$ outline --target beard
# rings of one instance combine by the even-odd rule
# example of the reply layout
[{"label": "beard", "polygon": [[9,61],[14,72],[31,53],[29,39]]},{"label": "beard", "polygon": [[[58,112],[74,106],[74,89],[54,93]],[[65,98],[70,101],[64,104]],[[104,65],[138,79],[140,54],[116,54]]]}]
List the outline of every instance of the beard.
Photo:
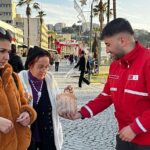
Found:
[{"label": "beard", "polygon": [[119,53],[121,54],[117,54],[111,55],[112,60],[118,60],[122,58],[125,54],[123,53]]},{"label": "beard", "polygon": [[118,53],[114,54],[112,54],[112,59],[114,60],[118,60],[125,56],[125,53],[123,49],[119,46],[116,47],[116,48],[118,51]]}]

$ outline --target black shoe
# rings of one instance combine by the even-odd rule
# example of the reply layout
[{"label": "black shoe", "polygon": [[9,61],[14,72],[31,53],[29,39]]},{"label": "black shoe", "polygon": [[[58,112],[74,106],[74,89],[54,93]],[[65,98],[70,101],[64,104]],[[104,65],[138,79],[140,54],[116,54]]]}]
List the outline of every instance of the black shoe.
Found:
[{"label": "black shoe", "polygon": [[90,82],[88,82],[87,85],[90,85]]}]

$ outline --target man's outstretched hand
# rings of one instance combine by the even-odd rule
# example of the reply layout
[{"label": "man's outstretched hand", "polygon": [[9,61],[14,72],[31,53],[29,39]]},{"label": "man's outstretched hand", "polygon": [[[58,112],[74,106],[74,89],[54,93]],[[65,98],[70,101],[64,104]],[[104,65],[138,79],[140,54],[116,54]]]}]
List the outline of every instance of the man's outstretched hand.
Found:
[{"label": "man's outstretched hand", "polygon": [[81,116],[80,112],[76,111],[78,112],[72,113],[62,113],[60,116],[66,119],[72,120],[81,119],[82,115]]}]

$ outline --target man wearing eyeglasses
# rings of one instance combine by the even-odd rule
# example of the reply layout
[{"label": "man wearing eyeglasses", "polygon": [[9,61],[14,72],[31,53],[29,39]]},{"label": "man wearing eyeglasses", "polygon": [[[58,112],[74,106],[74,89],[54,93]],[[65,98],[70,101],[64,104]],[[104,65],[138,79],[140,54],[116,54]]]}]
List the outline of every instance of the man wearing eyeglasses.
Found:
[{"label": "man wearing eyeglasses", "polygon": [[23,93],[23,89],[21,83],[17,74],[13,73],[12,68],[8,63],[9,57],[9,52],[11,48],[11,37],[8,31],[7,31],[0,27],[0,150],[26,150],[28,147],[30,143],[30,129],[29,131],[28,125],[32,123],[36,118],[36,114],[33,108],[32,108],[28,105]]}]

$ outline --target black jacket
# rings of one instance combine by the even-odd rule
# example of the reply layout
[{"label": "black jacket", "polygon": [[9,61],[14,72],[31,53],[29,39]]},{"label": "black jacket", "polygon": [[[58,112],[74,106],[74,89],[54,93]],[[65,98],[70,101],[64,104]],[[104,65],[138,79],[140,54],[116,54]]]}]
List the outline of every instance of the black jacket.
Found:
[{"label": "black jacket", "polygon": [[14,53],[10,53],[9,57],[10,55],[9,63],[12,67],[14,72],[18,73],[22,70],[24,70],[24,67],[21,59],[19,55],[18,57],[18,55]]},{"label": "black jacket", "polygon": [[76,69],[78,66],[80,71],[85,71],[86,69],[86,60],[84,55],[82,56],[81,56],[78,62],[75,67]]}]

